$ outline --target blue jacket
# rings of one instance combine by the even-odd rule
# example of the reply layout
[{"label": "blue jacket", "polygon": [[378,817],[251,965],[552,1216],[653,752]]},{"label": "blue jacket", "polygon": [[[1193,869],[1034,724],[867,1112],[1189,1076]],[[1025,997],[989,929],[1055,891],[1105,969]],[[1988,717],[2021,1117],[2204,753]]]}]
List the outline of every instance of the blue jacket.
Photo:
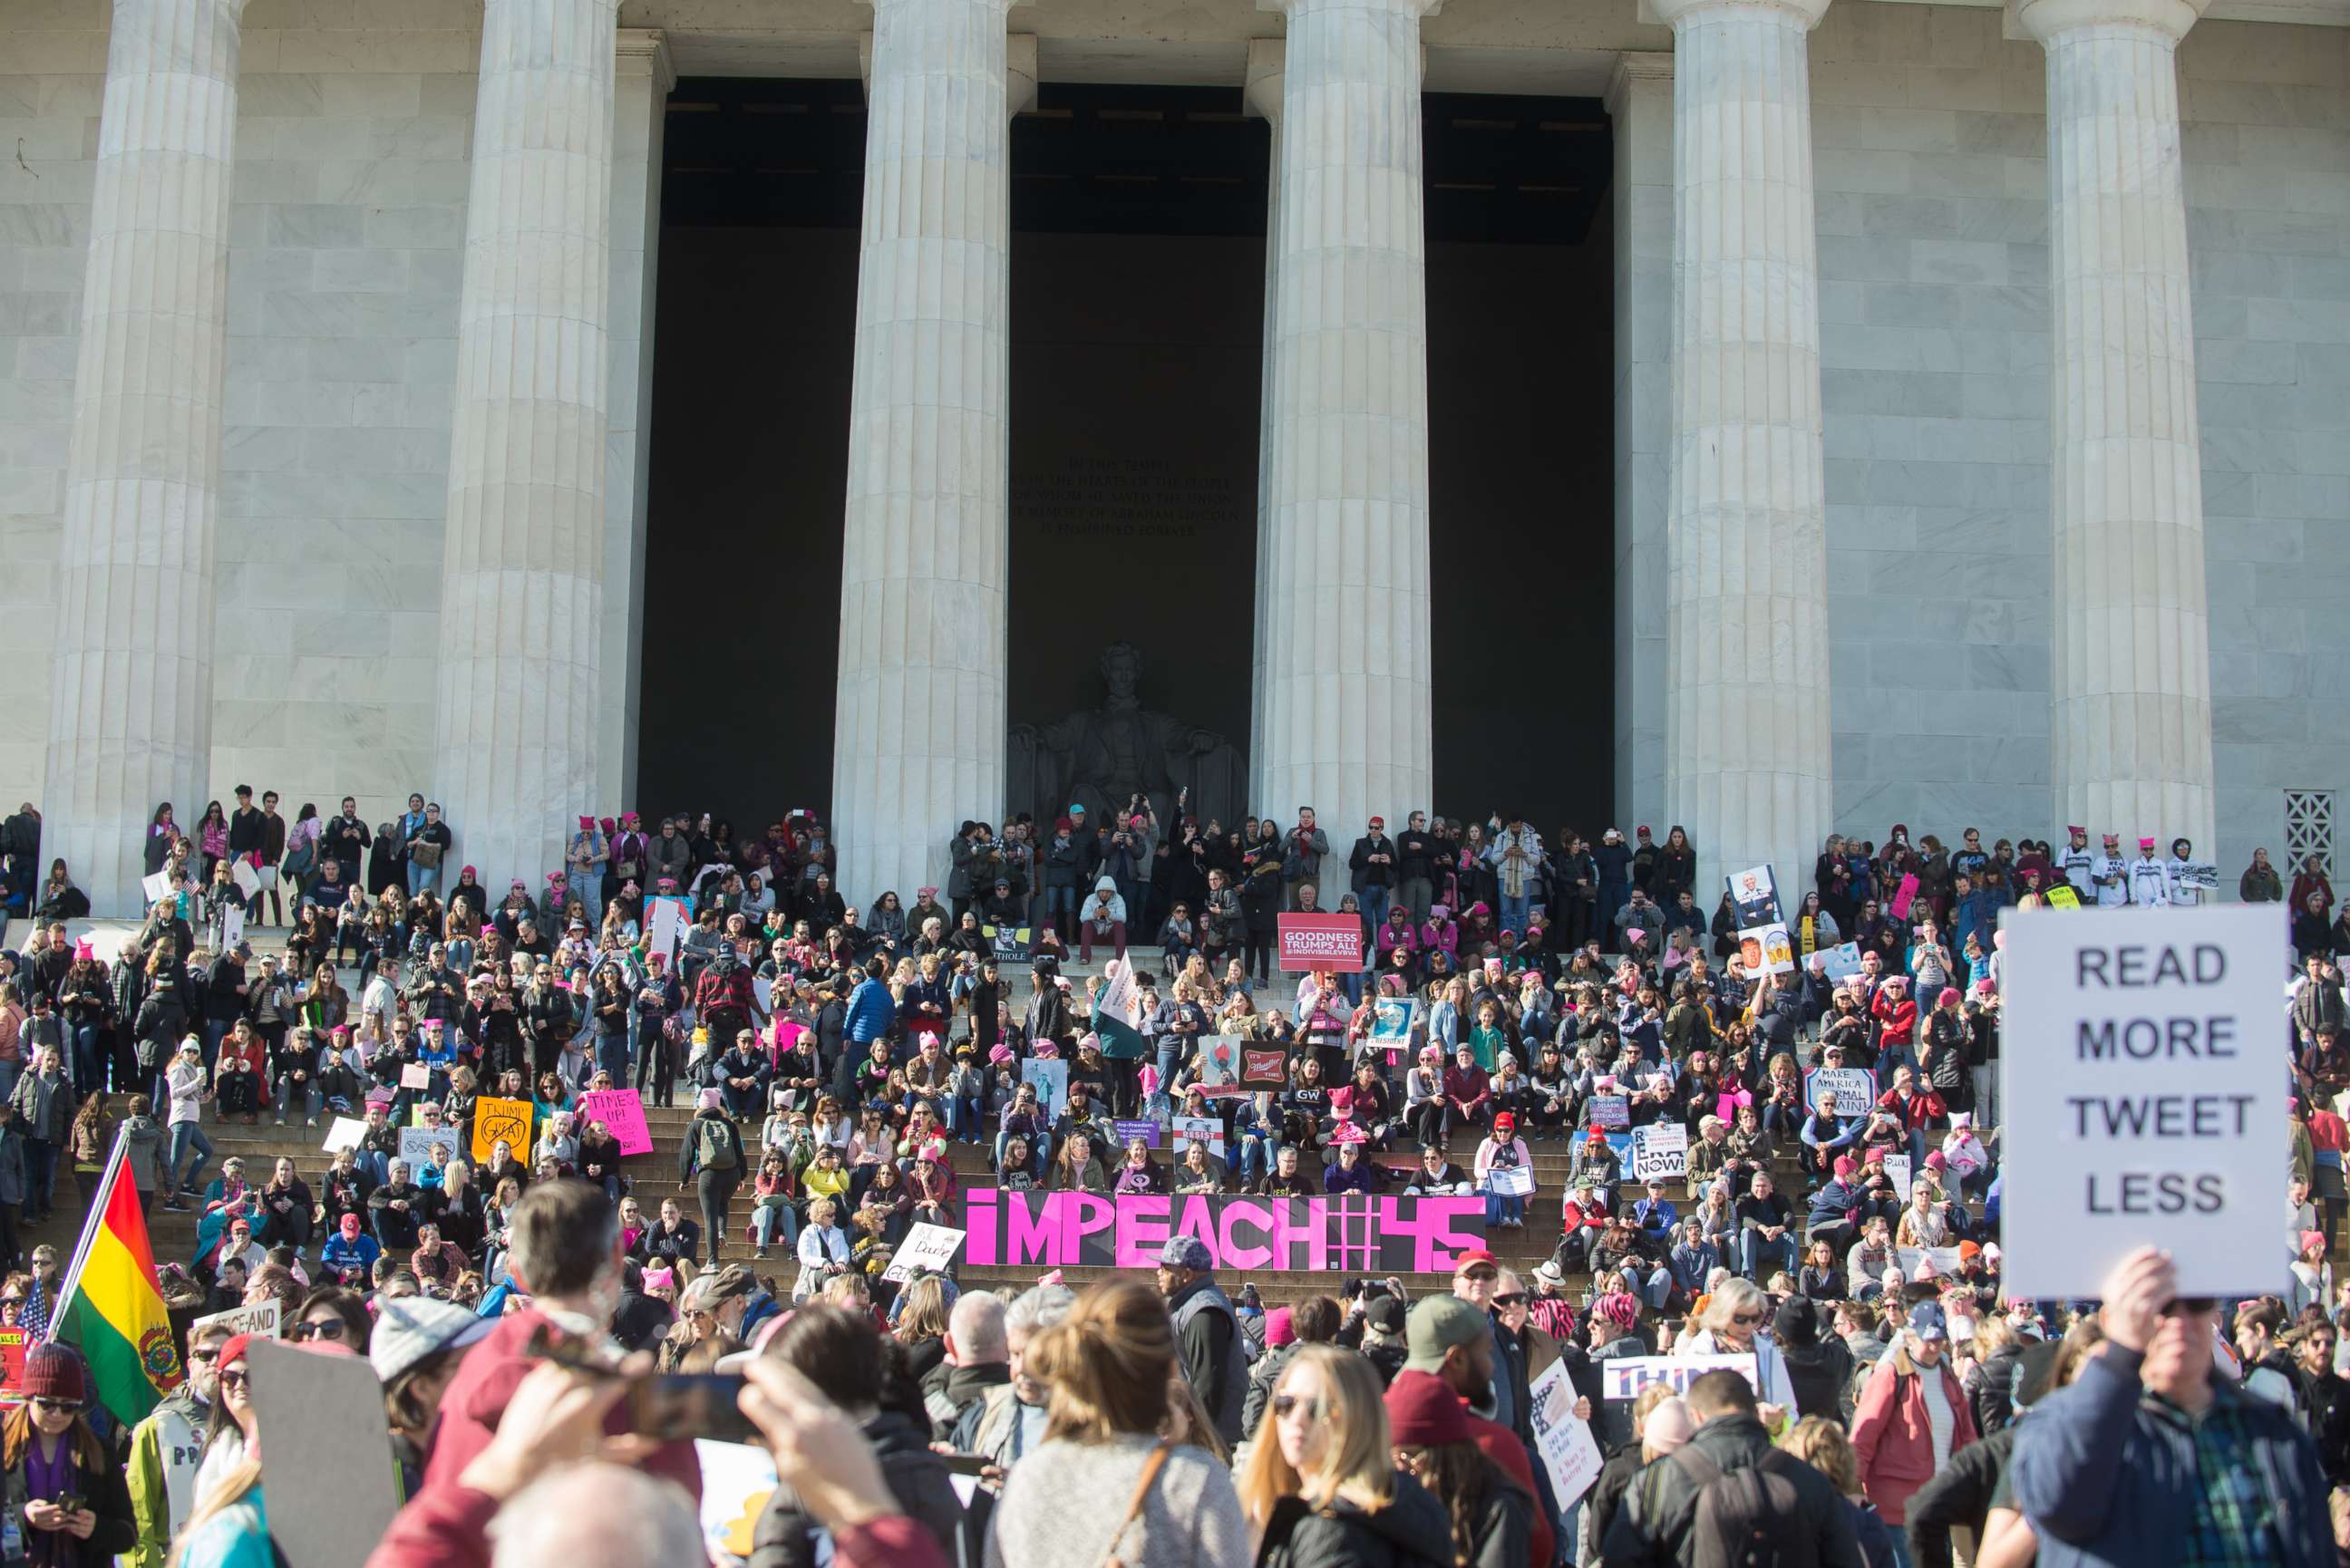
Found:
[{"label": "blue jacket", "polygon": [[[2180,1414],[2143,1401],[2142,1356],[2110,1343],[2071,1386],[2047,1397],[2019,1428],[2012,1462],[2016,1506],[2029,1516],[2040,1537],[2038,1568],[2131,1568],[2172,1561],[2193,1522],[2189,1496],[2200,1489],[2192,1438]],[[2276,1507],[2276,1532],[2283,1550],[2279,1568],[2334,1568],[2335,1555],[2327,1512],[2327,1489],[2315,1447],[2283,1411],[2214,1376],[2214,1406],[2235,1409],[2248,1432],[2249,1459]]]},{"label": "blue jacket", "polygon": [[895,1020],[895,1003],[885,983],[869,978],[858,983],[849,997],[846,1024],[847,1038],[851,1042],[865,1044],[888,1033]]}]

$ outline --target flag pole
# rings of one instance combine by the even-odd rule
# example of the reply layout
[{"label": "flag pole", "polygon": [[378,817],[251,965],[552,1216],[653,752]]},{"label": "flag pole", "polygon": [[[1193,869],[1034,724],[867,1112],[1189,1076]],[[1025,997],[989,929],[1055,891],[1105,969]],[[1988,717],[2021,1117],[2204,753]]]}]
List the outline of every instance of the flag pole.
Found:
[{"label": "flag pole", "polygon": [[79,1286],[80,1279],[98,1229],[102,1225],[106,1208],[127,1152],[127,1127],[120,1127],[97,1192],[99,1198],[86,1213],[76,1248],[59,1289],[57,1300],[51,1307],[44,1340],[54,1341],[67,1315],[66,1309]]}]

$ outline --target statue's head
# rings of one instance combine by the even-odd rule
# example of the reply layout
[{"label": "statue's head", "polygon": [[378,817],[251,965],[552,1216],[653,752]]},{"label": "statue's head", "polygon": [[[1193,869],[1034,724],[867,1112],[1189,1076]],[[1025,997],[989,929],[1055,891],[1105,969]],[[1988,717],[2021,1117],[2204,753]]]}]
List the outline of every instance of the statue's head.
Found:
[{"label": "statue's head", "polygon": [[1112,695],[1122,698],[1132,695],[1138,683],[1142,666],[1141,654],[1132,644],[1120,639],[1106,647],[1100,657],[1098,666],[1102,676]]}]

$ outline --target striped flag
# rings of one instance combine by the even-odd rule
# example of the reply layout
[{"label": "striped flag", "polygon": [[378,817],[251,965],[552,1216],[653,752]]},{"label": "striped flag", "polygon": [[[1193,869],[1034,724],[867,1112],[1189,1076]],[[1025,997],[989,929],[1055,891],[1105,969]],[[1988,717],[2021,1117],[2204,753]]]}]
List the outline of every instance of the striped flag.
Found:
[{"label": "striped flag", "polygon": [[1101,1041],[1104,1056],[1114,1059],[1140,1059],[1149,1054],[1147,1044],[1135,1022],[1139,995],[1129,960],[1113,960],[1105,967],[1106,984],[1096,1003],[1092,1027]]},{"label": "striped flag", "polygon": [[125,1158],[126,1140],[120,1133],[49,1321],[49,1336],[77,1346],[89,1364],[97,1398],[126,1426],[140,1421],[182,1379],[184,1372],[161,1295],[136,1186]]}]

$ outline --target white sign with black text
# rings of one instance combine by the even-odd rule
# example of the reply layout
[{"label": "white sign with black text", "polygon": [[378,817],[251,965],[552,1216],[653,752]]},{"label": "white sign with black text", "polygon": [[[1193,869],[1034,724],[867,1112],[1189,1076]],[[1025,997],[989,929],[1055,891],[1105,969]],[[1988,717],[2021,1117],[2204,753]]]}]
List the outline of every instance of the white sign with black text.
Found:
[{"label": "white sign with black text", "polygon": [[2284,1210],[2289,1118],[2275,993],[2291,956],[2282,906],[2270,904],[2157,909],[2007,910],[2002,1042],[2004,1289],[2038,1299],[2095,1295],[2115,1262],[2139,1245],[2158,1244],[2175,1255],[2182,1296],[2276,1293],[2288,1278],[2275,1217]]}]

